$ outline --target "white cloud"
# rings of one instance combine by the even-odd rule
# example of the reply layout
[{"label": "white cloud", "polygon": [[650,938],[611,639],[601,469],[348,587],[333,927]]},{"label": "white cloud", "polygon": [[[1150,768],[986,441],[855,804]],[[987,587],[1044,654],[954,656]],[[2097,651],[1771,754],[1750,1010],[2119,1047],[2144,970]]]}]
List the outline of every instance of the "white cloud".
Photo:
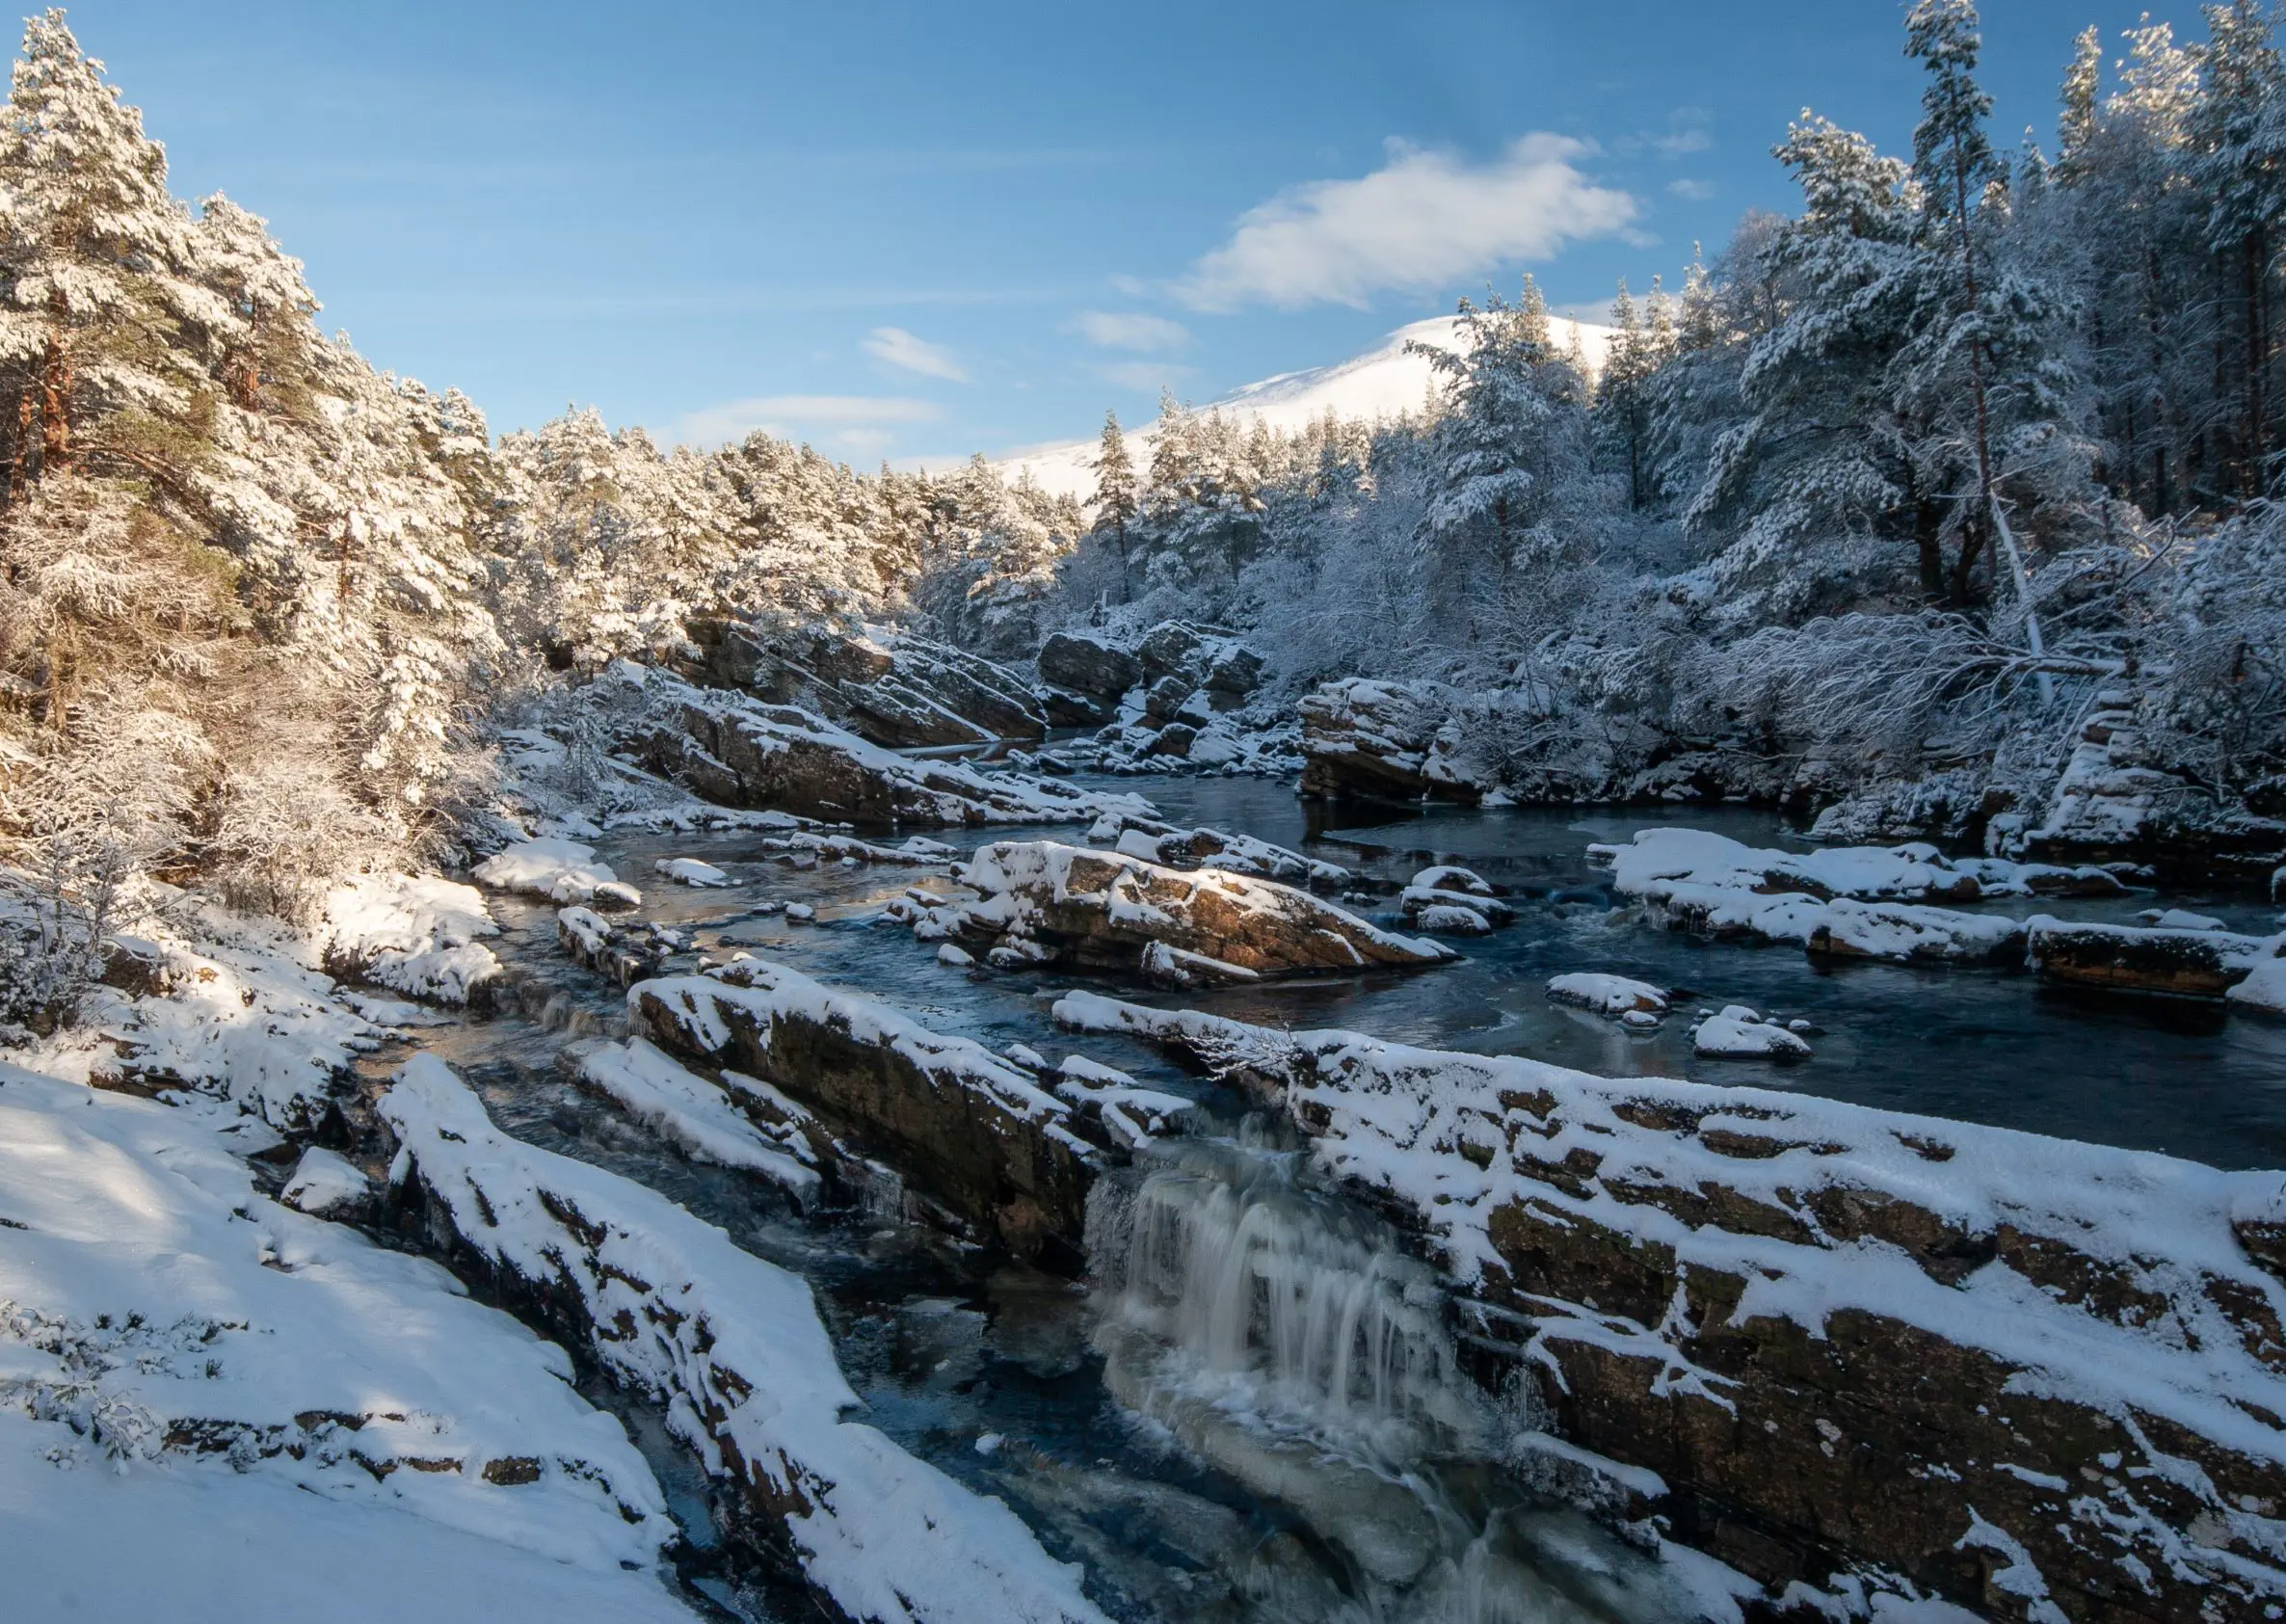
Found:
[{"label": "white cloud", "polygon": [[1713,146],[1712,135],[1704,128],[1688,128],[1666,136],[1654,138],[1653,144],[1661,154],[1671,158],[1707,150]]},{"label": "white cloud", "polygon": [[1680,178],[1667,184],[1666,190],[1672,195],[1690,200],[1706,200],[1714,196],[1715,188],[1711,182],[1699,179]]},{"label": "white cloud", "polygon": [[957,383],[966,383],[969,377],[949,350],[943,346],[926,341],[901,328],[882,327],[874,330],[862,343],[862,348],[868,354],[890,365],[909,372]]},{"label": "white cloud", "polygon": [[1359,179],[1311,181],[1243,214],[1228,243],[1200,259],[1175,291],[1195,308],[1220,311],[1258,302],[1289,308],[1322,302],[1364,307],[1381,290],[1440,290],[1511,260],[1548,258],[1572,241],[1618,232],[1636,217],[1637,203],[1627,192],[1593,185],[1576,165],[1595,150],[1588,143],[1550,134],[1533,134],[1517,141],[1495,162],[1474,167],[1453,155],[1393,145],[1387,166]]},{"label": "white cloud", "polygon": [[735,441],[758,430],[786,438],[806,438],[810,431],[839,425],[844,433],[873,425],[935,421],[942,413],[932,402],[906,397],[814,395],[777,395],[734,400],[686,413],[678,426],[678,439],[684,443],[711,446]]},{"label": "white cloud", "polygon": [[1195,370],[1191,367],[1153,360],[1105,363],[1096,368],[1097,375],[1123,387],[1143,392],[1153,392],[1164,386],[1170,386]]},{"label": "white cloud", "polygon": [[1174,349],[1189,341],[1191,334],[1182,323],[1162,317],[1140,313],[1087,311],[1077,317],[1077,329],[1090,342],[1100,347],[1148,352]]}]

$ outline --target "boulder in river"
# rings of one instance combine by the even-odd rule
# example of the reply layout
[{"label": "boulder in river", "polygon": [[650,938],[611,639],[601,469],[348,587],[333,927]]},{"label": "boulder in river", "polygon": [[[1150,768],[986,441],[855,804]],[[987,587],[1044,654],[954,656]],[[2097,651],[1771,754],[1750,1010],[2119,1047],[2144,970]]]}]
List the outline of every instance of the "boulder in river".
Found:
[{"label": "boulder in river", "polygon": [[2039,915],[2028,921],[2030,961],[2044,979],[2069,984],[2203,998],[2222,998],[2260,967],[2286,954],[2286,935],[2259,938],[2208,929],[2179,929],[2066,920]]},{"label": "boulder in river", "polygon": [[1040,679],[1054,687],[1103,702],[1114,701],[1142,679],[1143,665],[1132,652],[1095,636],[1061,631],[1048,637],[1036,660]]},{"label": "boulder in river", "polygon": [[1331,799],[1359,798],[1416,802],[1426,800],[1477,804],[1487,791],[1478,774],[1455,758],[1455,741],[1444,730],[1452,696],[1432,684],[1351,679],[1323,684],[1302,700],[1303,795]]},{"label": "boulder in river", "polygon": [[991,930],[1039,955],[1037,962],[1163,973],[1171,951],[1187,975],[1205,978],[1223,972],[1231,979],[1429,966],[1454,959],[1452,950],[1430,940],[1395,935],[1302,891],[1271,881],[1215,869],[1179,870],[1119,852],[1091,851],[1049,841],[1009,842],[982,847],[962,876],[988,900],[963,912],[971,928]]}]

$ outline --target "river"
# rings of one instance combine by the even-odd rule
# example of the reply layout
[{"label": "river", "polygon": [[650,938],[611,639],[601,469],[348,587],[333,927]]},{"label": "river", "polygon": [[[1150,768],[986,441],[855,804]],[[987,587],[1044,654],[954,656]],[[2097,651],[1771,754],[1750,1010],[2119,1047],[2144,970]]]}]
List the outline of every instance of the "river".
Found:
[{"label": "river", "polygon": [[[802,1216],[761,1182],[688,1161],[573,1085],[567,1053],[623,1031],[620,994],[561,957],[551,907],[495,897],[524,1012],[441,1022],[418,1039],[462,1072],[508,1131],[651,1185],[811,1282],[867,1418],[916,1453],[1018,1508],[1055,1555],[1088,1564],[1092,1592],[1114,1617],[1278,1624],[1553,1624],[1687,1620],[1698,1611],[1682,1578],[1510,1471],[1508,1442],[1533,1421],[1518,1399],[1485,1394],[1458,1369],[1436,1279],[1376,1219],[1315,1183],[1304,1153],[1230,1094],[1132,1045],[1055,1031],[1047,1007],[1074,977],[974,973],[946,967],[880,909],[939,870],[780,863],[754,834],[614,834],[596,844],[646,895],[640,917],[690,928],[700,947],[746,949],[899,1006],[934,1028],[1060,1056],[1077,1050],[1205,1103],[1204,1131],[1102,1184],[1090,1211],[1088,1283],[1005,1266],[889,1212]],[[2022,974],[1854,963],[1828,970],[1794,949],[1703,943],[1646,925],[1585,862],[1586,843],[1681,822],[1765,845],[1802,845],[1774,816],[1734,809],[1423,811],[1416,815],[1305,807],[1285,784],[1228,777],[1076,781],[1148,795],[1173,822],[1243,832],[1394,881],[1433,861],[1461,862],[1510,890],[1518,919],[1447,967],[1182,996],[1097,981],[1101,989],[1277,1025],[1349,1027],[1422,1045],[1531,1056],[1602,1074],[1688,1077],[1794,1089],[1881,1106],[2168,1152],[2225,1166],[2286,1165],[2286,1027],[2164,1000],[2061,995]],[[1688,990],[1693,1005],[1746,1004],[1816,1026],[1815,1058],[1793,1068],[1693,1057],[1683,1019],[1642,1035],[1545,999],[1549,975],[1592,969]],[[715,1560],[705,1479],[636,1403],[615,1402],[660,1472],[693,1548],[692,1582],[734,1617],[807,1616],[784,1591]],[[2125,918],[2157,901],[2222,916],[2236,928],[2274,929],[2273,911],[2230,898],[2139,896],[2021,908]],[[687,890],[651,871],[666,856],[698,856],[734,877],[729,890]],[[964,849],[996,838],[1079,837],[1077,829],[939,833]],[[814,924],[752,910],[784,900],[813,904]]]}]

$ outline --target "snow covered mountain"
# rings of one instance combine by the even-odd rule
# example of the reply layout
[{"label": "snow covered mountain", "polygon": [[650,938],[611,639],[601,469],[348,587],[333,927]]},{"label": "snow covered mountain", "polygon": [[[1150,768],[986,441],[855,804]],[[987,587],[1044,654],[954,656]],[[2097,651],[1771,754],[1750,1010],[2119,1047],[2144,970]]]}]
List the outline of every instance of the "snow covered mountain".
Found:
[{"label": "snow covered mountain", "polygon": [[[1415,342],[1455,348],[1458,317],[1445,316],[1409,323],[1387,335],[1378,345],[1340,362],[1279,375],[1244,386],[1197,409],[1250,420],[1260,419],[1282,431],[1295,431],[1331,411],[1345,418],[1369,420],[1422,409],[1433,375],[1428,359],[1407,348]],[[1083,500],[1093,493],[1098,440],[1093,438],[1034,448],[995,465],[1010,480],[1024,470],[1050,493],[1070,493]],[[1590,370],[1600,367],[1613,329],[1551,316],[1552,334],[1559,348],[1577,341]],[[1137,463],[1146,461],[1153,431],[1148,427],[1131,433]]]}]

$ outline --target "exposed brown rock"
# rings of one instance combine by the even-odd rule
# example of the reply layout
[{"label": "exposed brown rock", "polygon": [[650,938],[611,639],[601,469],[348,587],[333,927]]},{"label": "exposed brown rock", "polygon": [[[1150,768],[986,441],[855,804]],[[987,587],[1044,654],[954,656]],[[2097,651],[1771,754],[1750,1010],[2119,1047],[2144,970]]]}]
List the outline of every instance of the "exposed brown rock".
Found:
[{"label": "exposed brown rock", "polygon": [[1015,1065],[968,1040],[931,1033],[883,1005],[823,987],[784,967],[744,959],[709,974],[640,982],[629,993],[630,1023],[669,1052],[690,1062],[759,1076],[817,1114],[837,1140],[894,1165],[912,1188],[1019,1258],[1068,1273],[1082,1267],[1085,1195],[1098,1168],[1099,1150],[1082,1137],[1071,1108]]},{"label": "exposed brown rock", "polygon": [[2218,999],[2248,975],[2262,959],[2280,957],[2286,937],[2254,938],[2219,931],[2180,930],[2061,920],[2043,916],[2028,921],[2030,961],[2043,978],[2066,984]]}]

